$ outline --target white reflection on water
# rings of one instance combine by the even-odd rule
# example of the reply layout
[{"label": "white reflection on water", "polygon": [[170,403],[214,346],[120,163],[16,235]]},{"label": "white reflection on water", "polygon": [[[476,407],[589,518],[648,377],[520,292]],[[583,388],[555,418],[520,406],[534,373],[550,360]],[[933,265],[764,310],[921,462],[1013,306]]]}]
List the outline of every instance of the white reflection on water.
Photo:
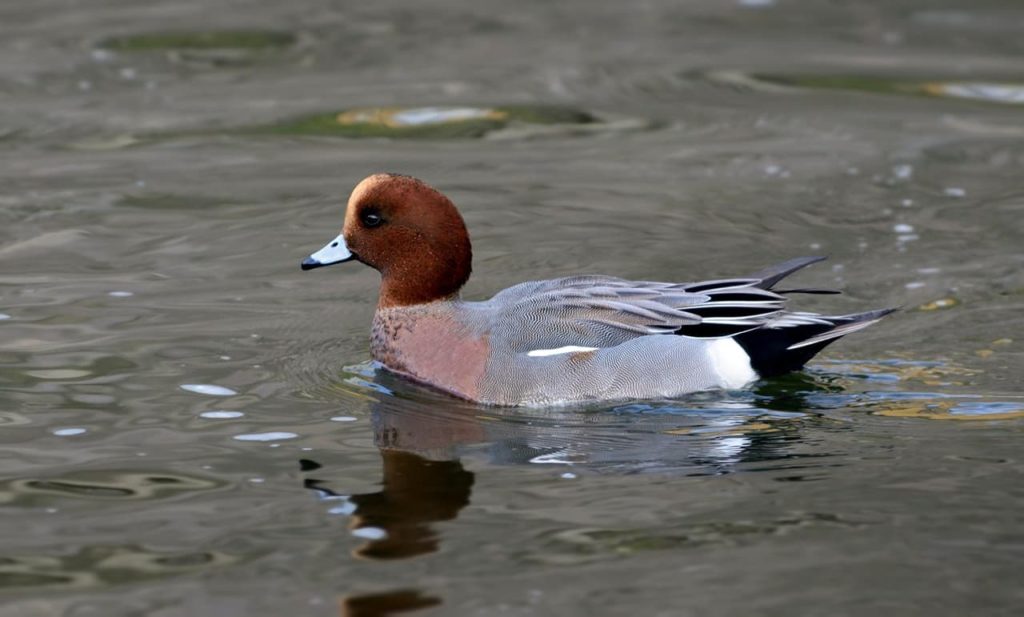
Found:
[{"label": "white reflection on water", "polygon": [[79,427],[70,427],[72,428],[55,429],[51,433],[57,436],[74,436],[86,433],[88,429]]},{"label": "white reflection on water", "polygon": [[977,83],[946,83],[936,85],[936,91],[946,96],[992,102],[1015,104],[1024,104],[1024,85],[1012,84]]},{"label": "white reflection on water", "polygon": [[283,440],[297,438],[298,434],[290,432],[285,432],[272,432],[235,435],[233,439],[240,441],[257,441],[262,442]]},{"label": "white reflection on water", "polygon": [[388,534],[384,529],[377,527],[362,527],[351,530],[351,535],[361,538],[371,540],[380,540],[386,538]]},{"label": "white reflection on water", "polygon": [[243,412],[218,410],[209,411],[200,413],[200,417],[211,419],[230,419],[242,417],[245,415]]},{"label": "white reflection on water", "polygon": [[190,392],[215,396],[232,396],[238,393],[236,391],[226,387],[210,384],[182,384],[180,388]]}]

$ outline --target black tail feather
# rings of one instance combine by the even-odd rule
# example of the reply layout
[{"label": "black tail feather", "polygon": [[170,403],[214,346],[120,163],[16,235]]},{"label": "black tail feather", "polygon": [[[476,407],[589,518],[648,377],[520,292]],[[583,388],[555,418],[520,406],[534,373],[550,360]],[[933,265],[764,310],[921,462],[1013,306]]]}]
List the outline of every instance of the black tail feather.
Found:
[{"label": "black tail feather", "polygon": [[827,288],[797,288],[793,289],[787,289],[781,290],[775,289],[771,290],[775,293],[784,295],[791,294],[806,294],[829,295],[837,295],[842,293],[841,291]]},{"label": "black tail feather", "polygon": [[768,267],[753,275],[749,278],[758,279],[761,281],[755,286],[763,289],[770,289],[776,284],[784,278],[797,271],[810,265],[826,260],[828,257],[820,256],[810,256],[791,259],[776,265]]},{"label": "black tail feather", "polygon": [[863,313],[840,316],[819,316],[829,324],[813,323],[774,327],[768,326],[741,333],[733,337],[749,355],[752,368],[763,378],[775,376],[800,369],[814,356],[831,343],[845,335],[868,326],[897,309],[882,309]]}]

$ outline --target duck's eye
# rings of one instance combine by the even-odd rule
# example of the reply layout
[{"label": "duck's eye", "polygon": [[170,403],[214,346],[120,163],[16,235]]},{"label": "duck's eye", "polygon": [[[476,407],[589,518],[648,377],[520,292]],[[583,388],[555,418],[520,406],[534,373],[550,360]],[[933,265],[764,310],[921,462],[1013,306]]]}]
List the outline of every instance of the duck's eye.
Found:
[{"label": "duck's eye", "polygon": [[380,214],[375,211],[366,211],[361,214],[361,220],[364,226],[369,227],[377,227],[383,223],[383,219]]}]

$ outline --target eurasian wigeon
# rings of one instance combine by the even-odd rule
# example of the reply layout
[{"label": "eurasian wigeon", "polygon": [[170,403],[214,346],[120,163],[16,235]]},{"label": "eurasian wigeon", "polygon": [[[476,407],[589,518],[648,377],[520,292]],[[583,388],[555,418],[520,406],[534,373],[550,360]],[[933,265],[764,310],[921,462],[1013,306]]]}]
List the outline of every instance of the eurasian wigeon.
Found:
[{"label": "eurasian wigeon", "polygon": [[522,283],[501,291],[488,301],[463,301],[459,295],[471,272],[471,244],[463,218],[448,197],[414,177],[378,173],[361,181],[351,193],[341,234],[301,263],[303,270],[357,260],[381,272],[382,282],[372,328],[371,351],[373,358],[392,371],[470,401],[501,406],[537,406],[580,401],[667,398],[705,390],[743,388],[756,380],[800,369],[813,355],[838,338],[873,324],[894,309],[838,316],[786,311],[786,293],[837,293],[813,289],[774,290],[782,278],[824,257],[796,258],[747,277],[690,283],[631,281],[609,276],[588,275]]}]

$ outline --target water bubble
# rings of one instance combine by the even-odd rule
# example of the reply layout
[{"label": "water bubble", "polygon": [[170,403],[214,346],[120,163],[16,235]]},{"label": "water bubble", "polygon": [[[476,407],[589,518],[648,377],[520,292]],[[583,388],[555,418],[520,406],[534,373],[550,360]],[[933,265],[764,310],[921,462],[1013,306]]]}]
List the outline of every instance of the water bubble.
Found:
[{"label": "water bubble", "polygon": [[330,421],[337,422],[354,422],[358,420],[358,418],[350,416],[335,416],[330,418]]},{"label": "water bubble", "polygon": [[967,195],[965,189],[958,187],[949,187],[944,190],[944,194],[950,197],[961,198]]},{"label": "water bubble", "polygon": [[345,515],[351,515],[357,510],[357,505],[349,501],[347,497],[342,496],[338,496],[341,501],[340,505],[333,506],[328,510],[328,514]]},{"label": "water bubble", "polygon": [[0,313],[0,321],[12,319],[11,315],[3,313]]},{"label": "water bubble", "polygon": [[381,540],[386,538],[388,534],[384,529],[377,527],[361,527],[351,531],[351,534],[356,537],[371,540]]},{"label": "water bubble", "polygon": [[114,53],[107,50],[101,49],[96,49],[91,51],[91,56],[94,61],[99,62],[106,62],[114,58]]},{"label": "water bubble", "polygon": [[200,413],[200,417],[211,419],[230,419],[242,417],[246,414],[242,412],[236,411],[214,410]]},{"label": "water bubble", "polygon": [[893,167],[893,173],[896,178],[901,180],[905,180],[910,179],[913,173],[913,169],[911,165],[907,164],[901,164]]},{"label": "water bubble", "polygon": [[134,293],[130,291],[112,291],[107,294],[113,297],[130,297],[134,295]]},{"label": "water bubble", "polygon": [[573,473],[569,472],[564,472],[560,477],[564,479],[573,479],[577,478],[577,475]]},{"label": "water bubble", "polygon": [[204,394],[214,396],[229,396],[236,395],[237,392],[229,388],[221,386],[209,384],[182,384],[180,388],[187,391],[200,394]]},{"label": "water bubble", "polygon": [[262,442],[292,439],[298,437],[297,433],[285,432],[267,432],[265,433],[242,434],[232,437],[236,440],[241,441],[257,441]]},{"label": "water bubble", "polygon": [[893,226],[893,231],[897,233],[904,234],[908,234],[914,232],[914,227],[911,225],[903,223],[900,223]]},{"label": "water bubble", "polygon": [[916,289],[924,287],[926,283],[919,281],[908,282],[905,286],[905,288],[910,289]]},{"label": "water bubble", "polygon": [[58,436],[74,436],[86,433],[88,429],[79,427],[71,427],[69,428],[56,429],[52,431],[52,434]]}]

